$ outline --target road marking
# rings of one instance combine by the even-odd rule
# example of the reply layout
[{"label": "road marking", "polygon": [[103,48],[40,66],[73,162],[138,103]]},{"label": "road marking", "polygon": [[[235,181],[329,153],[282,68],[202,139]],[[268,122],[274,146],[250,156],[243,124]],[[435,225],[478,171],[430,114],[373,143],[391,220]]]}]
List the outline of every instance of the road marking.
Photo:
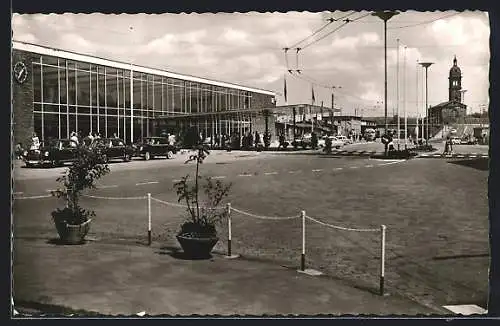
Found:
[{"label": "road marking", "polygon": [[212,177],[212,179],[223,179],[227,177],[225,176],[216,176]]},{"label": "road marking", "polygon": [[290,171],[288,172],[292,174],[296,173],[300,173],[301,171],[302,170],[298,170],[294,171]]},{"label": "road marking", "polygon": [[466,156],[462,155],[457,155],[458,158],[463,158]]},{"label": "road marking", "polygon": [[250,177],[253,175],[249,174],[240,174],[237,176],[244,177]]},{"label": "road marking", "polygon": [[374,166],[372,165],[365,165],[366,168],[370,168]]},{"label": "road marking", "polygon": [[266,172],[263,174],[268,175],[275,175],[279,173],[277,172]]},{"label": "road marking", "polygon": [[118,187],[118,185],[101,185],[97,187],[98,189],[113,188]]},{"label": "road marking", "polygon": [[23,194],[23,192],[14,192],[13,195],[19,195]]},{"label": "road marking", "polygon": [[312,172],[318,172],[323,171],[323,169],[313,169]]},{"label": "road marking", "polygon": [[46,189],[46,192],[54,192],[58,190],[55,189]]},{"label": "road marking", "polygon": [[337,167],[339,168],[334,168],[334,170],[340,170],[344,169],[341,167]]},{"label": "road marking", "polygon": [[351,166],[348,168],[353,169],[355,169],[359,167],[357,166]]},{"label": "road marking", "polygon": [[152,184],[156,184],[160,182],[156,181],[151,181],[149,182],[138,183],[134,184],[137,186],[142,185]]},{"label": "road marking", "polygon": [[469,155],[469,157],[474,158],[478,157],[475,155]]}]

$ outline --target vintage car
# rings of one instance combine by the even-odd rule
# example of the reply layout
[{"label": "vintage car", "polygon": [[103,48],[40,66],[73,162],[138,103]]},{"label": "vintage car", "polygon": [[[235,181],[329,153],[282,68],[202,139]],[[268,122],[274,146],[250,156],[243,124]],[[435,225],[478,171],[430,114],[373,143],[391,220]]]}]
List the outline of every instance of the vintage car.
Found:
[{"label": "vintage car", "polygon": [[38,149],[31,149],[24,152],[22,158],[26,165],[26,167],[39,166],[43,166],[47,165],[52,166],[60,166],[67,162],[74,162],[76,155],[76,145],[71,139],[56,139],[46,143],[42,143]]},{"label": "vintage car", "polygon": [[134,150],[132,146],[126,144],[122,139],[116,138],[99,138],[94,140],[90,146],[99,150],[103,155],[105,161],[107,162],[114,159],[120,159],[126,162],[130,161],[134,154]]},{"label": "vintage car", "polygon": [[134,144],[135,152],[135,156],[143,157],[146,160],[161,156],[169,159],[174,157],[172,156],[177,153],[177,146],[170,144],[168,138],[164,137],[145,137],[140,143]]}]

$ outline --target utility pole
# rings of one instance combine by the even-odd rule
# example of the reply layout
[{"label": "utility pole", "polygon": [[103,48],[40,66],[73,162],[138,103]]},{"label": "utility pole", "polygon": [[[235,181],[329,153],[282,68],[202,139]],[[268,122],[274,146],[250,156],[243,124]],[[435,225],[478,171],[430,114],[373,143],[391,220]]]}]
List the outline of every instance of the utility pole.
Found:
[{"label": "utility pole", "polygon": [[[406,151],[408,145],[407,141],[408,137],[408,129],[407,118],[406,99],[406,52],[407,46],[405,46],[404,49],[404,60],[403,79],[403,106],[404,114],[405,142],[405,149]],[[398,120],[399,122],[399,117]]]},{"label": "utility pole", "polygon": [[400,101],[399,92],[399,57],[400,57],[399,53],[400,45],[400,41],[398,37],[397,42],[397,72],[396,76],[397,81],[396,85],[397,91],[397,99],[396,103],[397,115],[397,142],[398,150],[400,150],[400,120],[399,105]]},{"label": "utility pole", "polygon": [[423,62],[419,64],[425,68],[425,100],[426,118],[426,122],[427,126],[426,131],[426,145],[428,145],[429,133],[429,118],[430,111],[428,105],[428,67],[429,67],[434,63],[430,62]]}]

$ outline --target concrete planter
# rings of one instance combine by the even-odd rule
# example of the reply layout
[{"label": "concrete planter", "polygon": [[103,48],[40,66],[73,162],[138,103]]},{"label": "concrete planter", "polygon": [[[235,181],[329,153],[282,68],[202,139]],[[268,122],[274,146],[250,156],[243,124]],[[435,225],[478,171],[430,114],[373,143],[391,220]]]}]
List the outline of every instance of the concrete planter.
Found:
[{"label": "concrete planter", "polygon": [[71,225],[66,223],[60,222],[55,223],[57,231],[62,242],[66,244],[76,245],[77,244],[83,244],[85,241],[85,237],[89,231],[91,222],[91,218],[85,222],[81,224],[77,225]]},{"label": "concrete planter", "polygon": [[214,235],[206,237],[207,236],[202,237],[197,235],[193,233],[184,233],[176,236],[176,237],[184,252],[187,258],[196,259],[211,258],[211,251],[218,241],[218,237]]}]

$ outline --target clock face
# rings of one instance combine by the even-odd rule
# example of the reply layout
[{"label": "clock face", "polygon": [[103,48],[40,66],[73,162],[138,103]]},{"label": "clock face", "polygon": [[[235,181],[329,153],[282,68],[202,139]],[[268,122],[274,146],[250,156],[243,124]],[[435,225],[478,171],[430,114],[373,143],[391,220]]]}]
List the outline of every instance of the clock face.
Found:
[{"label": "clock face", "polygon": [[26,65],[22,62],[17,62],[14,67],[13,72],[15,80],[21,84],[25,82],[28,76],[28,73]]}]

